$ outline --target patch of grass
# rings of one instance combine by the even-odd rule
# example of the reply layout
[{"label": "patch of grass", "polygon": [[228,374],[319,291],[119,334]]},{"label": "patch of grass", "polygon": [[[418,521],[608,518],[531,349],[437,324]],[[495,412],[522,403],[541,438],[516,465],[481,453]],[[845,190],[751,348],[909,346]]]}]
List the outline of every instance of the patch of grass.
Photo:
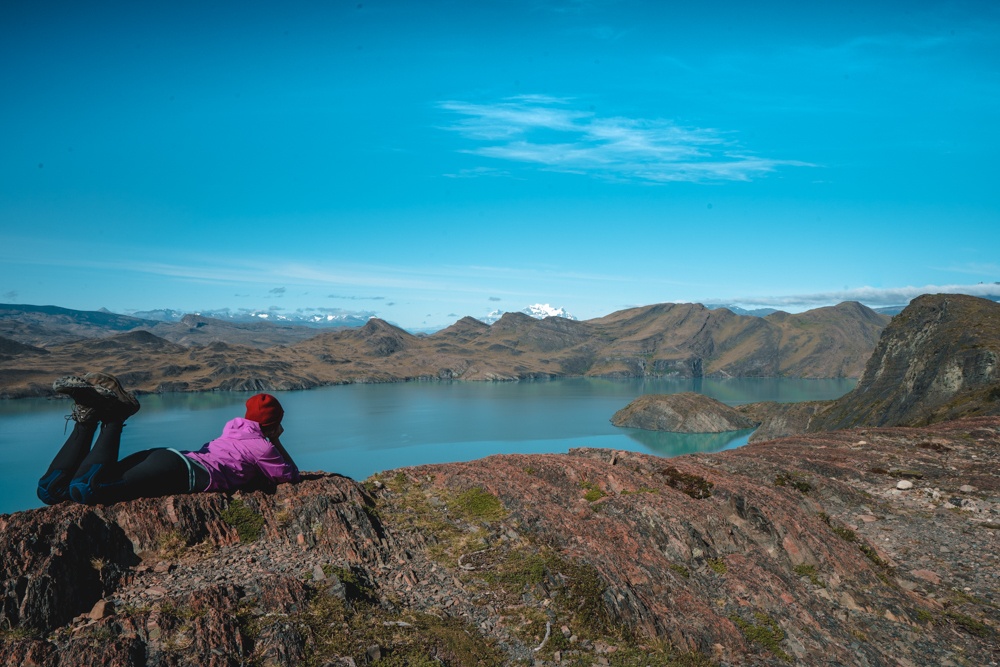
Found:
[{"label": "patch of grass", "polygon": [[753,613],[755,622],[748,621],[735,614],[731,615],[730,619],[741,631],[747,640],[761,646],[783,661],[792,662],[792,657],[781,649],[780,642],[785,639],[785,635],[776,621],[760,611]]},{"label": "patch of grass", "polygon": [[205,616],[206,612],[204,609],[196,609],[193,607],[185,605],[177,605],[168,601],[164,601],[159,608],[160,614],[176,621],[188,621]]},{"label": "patch of grass", "polygon": [[981,638],[989,638],[994,634],[994,630],[984,623],[970,616],[951,610],[945,610],[944,615],[953,622],[968,633]]},{"label": "patch of grass", "polygon": [[287,509],[283,509],[275,514],[274,519],[275,524],[280,527],[286,526],[291,522],[294,517],[293,513]]},{"label": "patch of grass", "polygon": [[484,572],[483,577],[499,596],[513,602],[519,602],[522,594],[529,593],[550,598],[553,602],[550,609],[559,622],[553,625],[565,624],[580,629],[582,635],[595,638],[622,637],[627,633],[615,623],[604,600],[606,586],[595,568],[588,564],[565,560],[549,550],[534,553],[523,549],[510,552],[490,571]]},{"label": "patch of grass", "polygon": [[707,560],[708,567],[717,574],[722,575],[726,574],[727,570],[727,566],[723,558],[711,558]]},{"label": "patch of grass", "polygon": [[682,492],[694,499],[705,499],[711,497],[712,493],[713,483],[699,476],[682,472],[674,467],[667,467],[658,472],[665,477],[667,485]]},{"label": "patch of grass", "polygon": [[790,486],[804,494],[805,494],[812,490],[812,486],[798,475],[791,473],[781,473],[774,478],[774,485],[783,487],[786,486]]},{"label": "patch of grass", "polygon": [[169,531],[159,535],[157,539],[157,552],[162,558],[169,559],[176,559],[185,553],[189,545],[183,535],[177,531]]},{"label": "patch of grass", "polygon": [[862,553],[874,564],[880,568],[889,571],[892,569],[890,565],[879,556],[875,548],[867,544],[858,542],[858,546]]},{"label": "patch of grass", "polygon": [[517,550],[510,552],[492,571],[484,572],[484,577],[488,583],[499,587],[518,596],[522,591],[532,589],[545,581],[551,559],[548,555]]},{"label": "patch of grass", "polygon": [[507,516],[507,512],[498,498],[479,487],[474,487],[460,493],[449,506],[458,514],[464,518],[471,521],[489,522],[501,520]]},{"label": "patch of grass", "polygon": [[629,490],[623,490],[621,493],[623,496],[636,494],[649,493],[656,493],[658,490],[648,487],[641,487],[638,489],[633,491]]},{"label": "patch of grass", "polygon": [[[713,663],[705,656],[695,651],[683,653],[679,653],[668,646],[658,645],[656,646],[628,646],[620,647],[613,653],[607,656],[611,667],[712,667]],[[584,663],[588,665],[592,663],[588,660]]]},{"label": "patch of grass", "polygon": [[[304,611],[292,616],[291,620],[306,639],[306,655],[304,663],[307,667],[319,667],[338,657],[350,657],[358,664],[368,664],[374,667],[430,667],[434,665],[479,665],[483,667],[499,667],[505,664],[505,656],[494,642],[484,637],[460,618],[440,618],[427,614],[393,615],[375,604],[357,604],[352,610],[339,598],[323,593],[316,593]],[[381,657],[371,662],[367,655],[367,649],[375,644],[381,648]]]},{"label": "patch of grass", "polygon": [[954,587],[950,592],[952,600],[957,604],[969,603],[973,604],[988,605],[987,601],[970,594],[963,590]]},{"label": "patch of grass", "polygon": [[436,561],[455,566],[460,555],[483,549],[488,532],[484,526],[507,516],[507,511],[496,497],[480,488],[470,489],[457,495],[427,487],[418,482],[411,483],[403,476],[404,485],[399,483],[400,473],[393,482],[394,493],[387,496],[380,496],[376,508],[380,519],[408,532],[419,533],[428,544],[428,555]]},{"label": "patch of grass", "polygon": [[848,528],[839,526],[831,526],[834,533],[846,541],[851,542],[857,542],[857,537],[854,531]]},{"label": "patch of grass", "polygon": [[528,466],[523,469],[526,474],[530,475],[534,475],[536,474],[536,470],[533,466]]},{"label": "patch of grass", "polygon": [[265,523],[264,517],[254,511],[239,498],[235,498],[221,514],[222,519],[229,525],[236,528],[240,541],[246,543],[255,541],[260,537],[262,529]]},{"label": "patch of grass", "polygon": [[808,577],[813,584],[819,587],[825,588],[826,586],[819,577],[815,566],[808,564],[798,564],[793,569],[796,574],[801,577]]},{"label": "patch of grass", "polygon": [[20,627],[14,627],[6,629],[0,629],[0,642],[4,643],[8,642],[41,639],[41,632],[36,629]]},{"label": "patch of grass", "polygon": [[601,489],[597,484],[585,480],[580,482],[579,486],[586,491],[584,499],[592,503],[608,495],[608,494]]},{"label": "patch of grass", "polygon": [[356,572],[352,569],[347,567],[336,567],[329,565],[323,565],[322,570],[328,577],[335,575],[345,588],[345,594],[348,600],[352,601],[359,600],[374,601],[376,598],[376,592],[375,588]]},{"label": "patch of grass", "polygon": [[688,568],[684,565],[675,563],[671,563],[668,567],[675,572],[682,576],[686,578],[690,578],[690,572]]}]

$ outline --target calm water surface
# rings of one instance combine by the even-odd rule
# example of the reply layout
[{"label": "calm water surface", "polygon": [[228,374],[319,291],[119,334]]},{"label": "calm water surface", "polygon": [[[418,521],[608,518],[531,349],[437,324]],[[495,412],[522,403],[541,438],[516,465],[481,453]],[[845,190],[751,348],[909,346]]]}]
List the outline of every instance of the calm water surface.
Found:
[{"label": "calm water surface", "polygon": [[[378,471],[419,464],[470,460],[498,453],[559,453],[574,447],[595,447],[632,450],[667,456],[729,449],[746,443],[751,430],[716,434],[675,434],[616,428],[609,421],[613,413],[641,394],[698,391],[730,405],[767,400],[785,402],[836,398],[853,389],[855,380],[732,379],[728,380],[619,380],[577,378],[509,383],[442,382],[336,386],[296,392],[276,392],[286,411],[282,440],[301,469],[335,472],[361,480]],[[35,496],[35,484],[72,427],[63,420],[71,405],[67,400],[30,399],[0,402],[0,450],[6,463],[0,468],[0,514],[42,506]],[[226,420],[243,415],[243,404],[250,392],[141,395],[142,410],[128,422],[123,438],[122,455],[150,447],[195,449],[217,436]]]}]

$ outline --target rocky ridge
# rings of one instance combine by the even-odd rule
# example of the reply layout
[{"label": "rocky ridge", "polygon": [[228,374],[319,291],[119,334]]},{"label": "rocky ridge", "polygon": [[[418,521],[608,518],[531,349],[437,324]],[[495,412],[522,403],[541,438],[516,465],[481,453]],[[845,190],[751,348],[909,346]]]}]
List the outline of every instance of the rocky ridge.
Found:
[{"label": "rocky ridge", "polygon": [[70,504],[0,516],[0,663],[46,666],[427,665],[988,665],[1000,662],[1000,418],[981,417],[920,428],[867,428],[780,439],[717,454],[664,459],[630,452],[575,450],[568,455],[503,455],[472,462],[415,467],[384,473],[361,484],[336,475],[309,474],[297,485],[280,485],[274,493],[194,494],[90,508]]},{"label": "rocky ridge", "polygon": [[[858,377],[888,319],[858,304],[843,304],[799,314],[774,313],[764,318],[735,315],[726,309],[710,310],[698,304],[661,304],[626,310],[595,320],[577,321],[556,317],[538,320],[522,313],[507,313],[490,326],[467,317],[432,335],[413,335],[380,319],[371,319],[363,327],[338,329],[282,345],[262,346],[272,335],[269,330],[190,317],[178,323],[162,323],[96,338],[46,345],[46,355],[13,353],[0,361],[0,398],[51,395],[51,379],[67,373],[99,370],[117,375],[141,392],[299,389],[341,383],[422,380],[509,380],[580,376],[629,377]],[[38,347],[37,332],[28,336],[18,320],[1,320],[0,335]]]}]

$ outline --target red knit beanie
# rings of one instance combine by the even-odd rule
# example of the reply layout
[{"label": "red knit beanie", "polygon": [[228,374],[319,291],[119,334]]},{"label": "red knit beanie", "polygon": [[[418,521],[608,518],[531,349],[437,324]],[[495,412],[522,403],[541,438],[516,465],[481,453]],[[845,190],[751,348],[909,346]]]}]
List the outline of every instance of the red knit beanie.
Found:
[{"label": "red knit beanie", "polygon": [[246,403],[246,412],[245,419],[257,422],[264,428],[276,425],[280,423],[283,417],[284,411],[278,400],[274,396],[267,394],[257,394],[248,399]]}]

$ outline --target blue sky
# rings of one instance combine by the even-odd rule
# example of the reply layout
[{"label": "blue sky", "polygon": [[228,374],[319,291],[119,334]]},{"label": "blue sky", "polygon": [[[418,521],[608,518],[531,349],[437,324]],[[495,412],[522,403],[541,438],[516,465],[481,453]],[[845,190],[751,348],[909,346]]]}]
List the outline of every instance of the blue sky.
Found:
[{"label": "blue sky", "polygon": [[855,299],[874,306],[900,303],[924,291],[995,292],[1000,276],[1000,5],[992,2],[687,3],[594,1],[233,3],[48,3],[4,3],[0,23],[0,301],[112,310],[245,308],[369,313],[413,329],[447,325],[460,317],[548,302],[584,320],[635,305],[690,301],[801,309]]}]

